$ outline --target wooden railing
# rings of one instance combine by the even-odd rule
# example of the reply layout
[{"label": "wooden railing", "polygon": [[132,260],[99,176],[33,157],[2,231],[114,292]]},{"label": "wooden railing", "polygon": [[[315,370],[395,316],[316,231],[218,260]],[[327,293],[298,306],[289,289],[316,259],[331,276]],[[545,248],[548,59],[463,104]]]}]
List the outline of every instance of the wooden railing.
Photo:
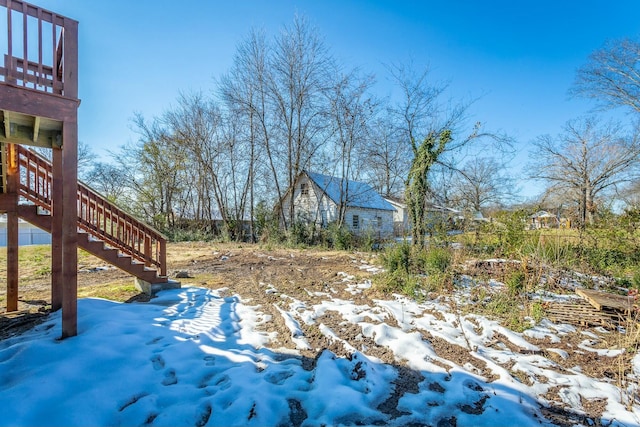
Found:
[{"label": "wooden railing", "polygon": [[0,28],[6,28],[6,35],[0,35],[0,40],[6,40],[7,45],[0,45],[0,52],[4,57],[4,63],[0,68],[0,81],[50,93],[64,95],[65,77],[65,69],[77,69],[77,52],[75,48],[65,51],[65,38],[75,46],[77,38],[77,21],[65,17],[19,0],[0,0]]},{"label": "wooden railing", "polygon": [[[159,271],[159,276],[166,276],[166,238],[158,231],[138,220],[95,192],[88,186],[79,181],[77,190],[78,222],[78,228],[150,267],[155,266]],[[36,153],[18,145],[13,145],[16,149],[20,180],[18,188],[18,195],[51,213],[52,207],[52,164],[47,160]]]}]

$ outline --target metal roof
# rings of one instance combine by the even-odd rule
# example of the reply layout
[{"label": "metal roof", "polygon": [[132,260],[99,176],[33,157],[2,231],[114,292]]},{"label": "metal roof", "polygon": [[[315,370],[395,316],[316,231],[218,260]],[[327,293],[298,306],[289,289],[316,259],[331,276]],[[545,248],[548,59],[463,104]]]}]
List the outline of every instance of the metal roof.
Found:
[{"label": "metal roof", "polygon": [[305,171],[307,175],[334,203],[339,204],[342,200],[349,207],[393,211],[396,209],[376,191],[371,186],[366,183],[337,178],[313,172]]}]

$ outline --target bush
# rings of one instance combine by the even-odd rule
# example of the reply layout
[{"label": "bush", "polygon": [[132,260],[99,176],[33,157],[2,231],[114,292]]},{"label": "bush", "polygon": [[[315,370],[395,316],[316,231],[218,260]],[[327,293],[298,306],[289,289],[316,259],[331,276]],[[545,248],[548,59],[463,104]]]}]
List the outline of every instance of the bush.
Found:
[{"label": "bush", "polygon": [[426,250],[425,265],[425,269],[427,273],[436,274],[440,273],[444,273],[448,270],[452,263],[452,254],[450,250],[445,248],[431,248],[430,250]]},{"label": "bush", "polygon": [[517,296],[521,294],[525,287],[526,276],[523,270],[516,270],[507,278],[506,283],[509,295],[512,296]]},{"label": "bush", "polygon": [[324,232],[326,242],[328,243],[328,246],[338,250],[348,250],[353,247],[354,239],[353,235],[349,229],[345,225],[339,226],[337,223],[333,222],[328,225],[328,226]]},{"label": "bush", "polygon": [[382,263],[387,272],[377,279],[377,288],[383,292],[399,292],[416,299],[422,299],[430,292],[440,292],[444,289],[452,286],[453,280],[453,275],[450,268],[452,264],[452,252],[446,248],[433,248],[427,249],[415,248],[406,241],[386,249],[381,256]]},{"label": "bush", "polygon": [[396,272],[400,272],[406,274],[410,273],[411,257],[412,250],[410,243],[405,242],[392,246],[386,249],[381,256],[382,264],[389,274],[395,274]]},{"label": "bush", "polygon": [[542,302],[540,301],[534,301],[530,306],[530,315],[536,323],[539,323],[546,315],[546,313]]},{"label": "bush", "polygon": [[305,221],[299,220],[294,222],[288,230],[287,241],[291,246],[308,245],[313,244],[313,238],[314,232],[313,227],[316,227],[313,224],[309,225]]},{"label": "bush", "polygon": [[282,231],[279,225],[279,219],[268,206],[265,201],[260,201],[257,205],[254,212],[255,217],[254,226],[254,232],[258,241],[265,243],[280,243],[285,240]]}]

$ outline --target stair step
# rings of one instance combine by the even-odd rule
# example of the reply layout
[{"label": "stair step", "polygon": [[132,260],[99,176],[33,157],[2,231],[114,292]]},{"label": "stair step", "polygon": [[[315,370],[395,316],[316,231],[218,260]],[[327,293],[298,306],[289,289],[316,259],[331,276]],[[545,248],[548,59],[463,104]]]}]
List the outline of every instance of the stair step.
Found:
[{"label": "stair step", "polygon": [[[78,232],[77,236],[78,246],[95,256],[146,282],[153,283],[163,283],[168,281],[168,278],[164,276],[158,276],[158,271],[152,268],[148,268],[142,263],[133,260],[132,256],[120,253],[119,250],[105,245],[104,241],[95,238],[90,234],[86,232]],[[22,218],[43,229],[49,231],[51,230],[51,216],[39,214],[37,206],[31,205],[19,205],[19,214]]]},{"label": "stair step", "polygon": [[120,253],[117,249],[106,246],[102,240],[94,240],[90,234],[86,233],[78,233],[78,242],[79,246],[101,259],[142,280],[153,283],[166,282],[168,278],[159,277],[155,269],[148,268],[142,263],[133,260],[131,256]]}]

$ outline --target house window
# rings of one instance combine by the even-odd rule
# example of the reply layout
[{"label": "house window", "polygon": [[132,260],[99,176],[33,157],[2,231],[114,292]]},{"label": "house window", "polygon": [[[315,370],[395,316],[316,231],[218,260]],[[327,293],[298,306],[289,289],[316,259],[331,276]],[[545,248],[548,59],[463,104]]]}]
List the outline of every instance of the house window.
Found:
[{"label": "house window", "polygon": [[300,187],[300,191],[301,195],[306,196],[308,196],[309,192],[308,188],[308,184],[306,183],[301,183]]},{"label": "house window", "polygon": [[357,215],[353,215],[352,218],[352,226],[354,229],[358,229],[359,227],[359,216]]},{"label": "house window", "polygon": [[381,216],[377,216],[376,218],[377,222],[377,226],[378,228],[382,228],[383,222],[383,220]]}]

